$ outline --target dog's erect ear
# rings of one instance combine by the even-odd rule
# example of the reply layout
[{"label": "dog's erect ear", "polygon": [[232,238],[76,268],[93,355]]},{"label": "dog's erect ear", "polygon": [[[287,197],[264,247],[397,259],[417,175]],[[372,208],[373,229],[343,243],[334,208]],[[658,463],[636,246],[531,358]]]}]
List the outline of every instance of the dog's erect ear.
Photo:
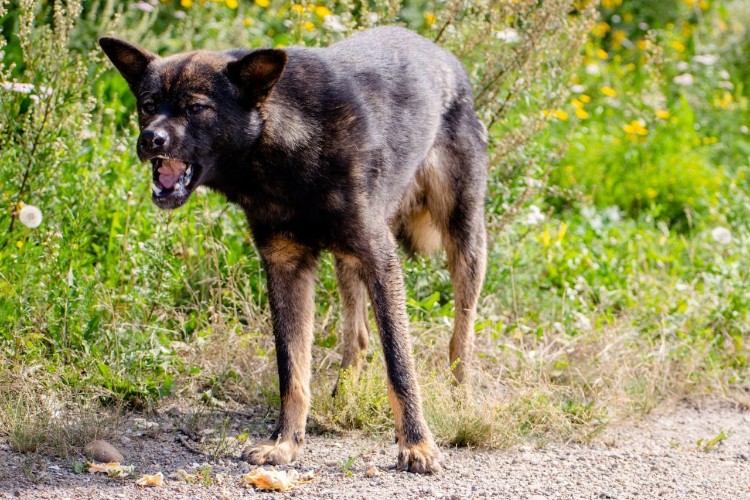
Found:
[{"label": "dog's erect ear", "polygon": [[287,54],[283,50],[273,49],[258,49],[227,65],[226,73],[229,78],[239,89],[242,100],[247,104],[254,104],[265,99],[282,74],[287,61]]},{"label": "dog's erect ear", "polygon": [[99,39],[99,44],[105,53],[125,79],[134,93],[136,93],[142,81],[149,63],[158,57],[157,56],[137,46],[126,41],[111,37],[103,37]]}]

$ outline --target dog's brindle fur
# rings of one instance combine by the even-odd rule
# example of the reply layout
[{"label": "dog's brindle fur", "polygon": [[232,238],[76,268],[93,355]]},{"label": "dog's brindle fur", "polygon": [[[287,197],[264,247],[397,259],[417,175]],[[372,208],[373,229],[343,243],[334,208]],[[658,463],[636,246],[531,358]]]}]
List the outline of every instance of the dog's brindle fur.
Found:
[{"label": "dog's brindle fur", "polygon": [[474,315],[485,269],[486,251],[483,205],[486,179],[486,131],[475,113],[469,80],[459,61],[441,48],[404,28],[375,28],[324,49],[297,48],[192,52],[161,58],[119,39],[101,38],[100,45],[126,79],[138,100],[141,131],[137,151],[144,162],[161,155],[194,165],[193,182],[187,187],[153,197],[162,209],[181,206],[198,184],[220,192],[243,208],[265,268],[276,344],[282,406],[278,426],[269,441],[248,447],[244,456],[256,464],[283,464],[295,459],[304,439],[308,409],[316,260],[323,249],[333,252],[344,312],[342,368],[359,369],[369,339],[366,297],[371,301],[387,365],[388,394],[395,416],[399,468],[427,473],[438,469],[438,452],[424,419],[409,339],[401,261],[397,252],[397,240],[412,252],[429,252],[442,243],[446,250],[455,294],[455,323],[449,355],[457,382],[464,380],[472,353]]}]

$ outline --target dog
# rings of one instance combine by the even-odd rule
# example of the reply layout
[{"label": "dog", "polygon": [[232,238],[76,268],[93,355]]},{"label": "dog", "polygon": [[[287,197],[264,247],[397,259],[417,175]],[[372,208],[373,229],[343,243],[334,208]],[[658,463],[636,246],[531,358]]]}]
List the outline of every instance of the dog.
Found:
[{"label": "dog", "polygon": [[286,464],[295,459],[303,445],[308,410],[316,260],[322,251],[332,252],[343,308],[343,352],[341,368],[359,371],[369,342],[368,296],[379,333],[387,370],[388,394],[395,418],[398,469],[427,474],[439,470],[439,451],[425,422],[409,336],[399,243],[409,252],[429,253],[444,246],[455,294],[455,322],[448,355],[457,383],[465,380],[473,346],[475,313],[486,266],[486,235],[484,205],[487,171],[487,131],[475,112],[470,81],[461,63],[443,48],[404,28],[379,26],[327,47],[186,52],[163,58],[126,41],[104,36],[98,43],[136,95],[140,130],[136,148],[140,161],[152,163],[152,201],[162,209],[177,209],[201,185],[220,193],[243,209],[265,270],[275,340],[281,399],[279,422],[270,440],[248,446],[242,456],[255,464]]}]

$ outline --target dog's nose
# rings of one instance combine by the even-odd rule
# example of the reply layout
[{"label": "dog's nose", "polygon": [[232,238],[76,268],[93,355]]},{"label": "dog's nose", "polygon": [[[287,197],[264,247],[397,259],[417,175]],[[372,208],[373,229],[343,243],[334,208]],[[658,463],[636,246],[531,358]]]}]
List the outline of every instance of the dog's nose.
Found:
[{"label": "dog's nose", "polygon": [[157,152],[161,149],[165,148],[168,142],[169,137],[167,133],[162,129],[149,130],[147,129],[140,134],[139,140],[141,148],[150,152]]}]

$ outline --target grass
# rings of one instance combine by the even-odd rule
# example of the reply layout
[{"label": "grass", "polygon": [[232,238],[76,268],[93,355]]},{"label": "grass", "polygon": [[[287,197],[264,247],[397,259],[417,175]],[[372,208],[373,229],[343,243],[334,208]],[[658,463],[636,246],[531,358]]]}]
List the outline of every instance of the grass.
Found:
[{"label": "grass", "polygon": [[[586,441],[613,420],[643,415],[671,398],[718,394],[730,397],[747,382],[749,314],[750,202],[745,188],[750,168],[750,135],[740,125],[748,118],[747,69],[737,47],[747,46],[750,14],[741,2],[708,2],[697,10],[674,0],[667,12],[655,12],[650,2],[603,2],[597,13],[575,10],[562,0],[503,3],[479,2],[477,11],[461,11],[460,2],[417,1],[373,3],[381,22],[397,21],[440,41],[463,57],[476,83],[481,117],[490,127],[492,164],[487,205],[489,263],[476,326],[477,346],[471,393],[448,384],[447,348],[453,313],[452,291],[443,256],[404,260],[409,313],[427,420],[441,445],[502,448],[528,442]],[[95,36],[106,32],[141,41],[160,54],[188,48],[292,44],[324,45],[372,22],[365,6],[340,5],[341,34],[326,28],[324,11],[295,12],[283,1],[266,8],[245,2],[235,9],[216,1],[188,9],[167,1],[150,13],[128,4],[96,1],[23,7],[0,0],[0,301],[0,431],[16,450],[66,455],[88,440],[116,433],[120,409],[144,411],[172,401],[189,401],[198,408],[181,423],[187,429],[217,428],[210,454],[225,455],[234,432],[218,414],[223,408],[260,407],[266,416],[241,434],[265,432],[279,405],[274,352],[262,270],[241,213],[217,196],[199,191],[181,211],[161,213],[150,203],[148,181],[134,154],[133,98],[94,47]],[[357,432],[390,437],[393,427],[377,338],[358,383],[345,376],[336,398],[330,396],[337,375],[340,313],[331,257],[325,254],[320,266],[313,354],[312,428],[317,432]],[[42,208],[43,224],[34,230],[19,223],[20,202]],[[30,93],[13,90],[18,83],[34,84]],[[675,83],[685,73],[693,76],[693,85]],[[504,42],[512,32],[516,33],[518,45]]]}]

